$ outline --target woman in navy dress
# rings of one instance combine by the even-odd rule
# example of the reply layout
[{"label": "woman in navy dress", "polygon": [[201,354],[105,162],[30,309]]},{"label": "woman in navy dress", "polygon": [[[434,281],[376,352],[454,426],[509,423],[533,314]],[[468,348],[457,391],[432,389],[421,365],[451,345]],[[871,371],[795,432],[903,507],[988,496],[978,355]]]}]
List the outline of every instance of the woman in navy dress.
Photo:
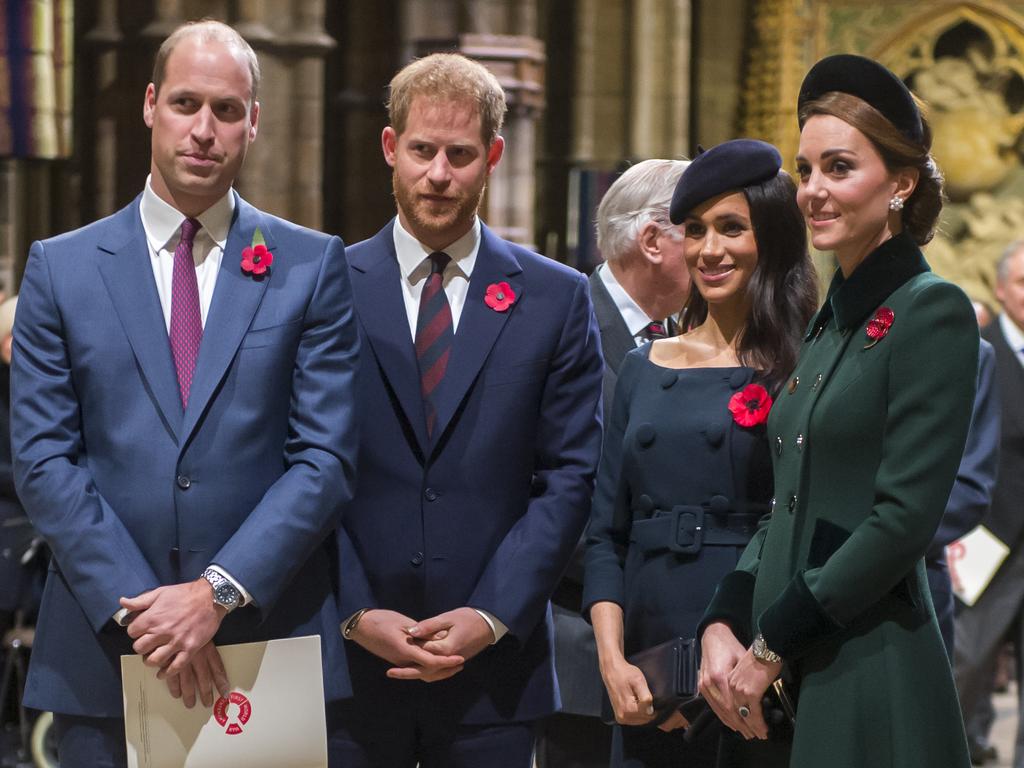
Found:
[{"label": "woman in navy dress", "polygon": [[[688,331],[679,337],[656,341],[629,354],[622,366],[610,414],[587,539],[584,603],[596,635],[601,672],[616,718],[611,765],[632,768],[715,765],[719,744],[716,729],[710,729],[691,743],[682,739],[688,721],[677,711],[655,728],[651,695],[642,672],[627,661],[627,656],[677,637],[692,638],[718,581],[735,566],[772,496],[771,462],[764,425],[773,392],[792,367],[800,338],[816,302],[814,271],[808,255],[803,221],[795,201],[795,188],[775,148],[760,141],[738,140],[724,143],[698,156],[684,173],[674,194],[670,217],[681,229],[692,286],[686,312]],[[729,765],[743,750],[756,749],[758,762],[771,766],[772,743],[746,744],[730,732],[724,739],[721,765]]]}]

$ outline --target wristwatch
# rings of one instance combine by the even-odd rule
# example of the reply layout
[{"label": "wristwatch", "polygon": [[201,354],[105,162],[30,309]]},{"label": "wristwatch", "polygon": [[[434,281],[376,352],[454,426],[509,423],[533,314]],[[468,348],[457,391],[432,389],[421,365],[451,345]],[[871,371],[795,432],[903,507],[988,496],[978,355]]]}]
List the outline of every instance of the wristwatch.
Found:
[{"label": "wristwatch", "polygon": [[367,607],[356,612],[346,623],[342,629],[343,638],[347,640],[351,638],[352,634],[355,630],[364,614],[369,610]]},{"label": "wristwatch", "polygon": [[769,663],[781,663],[783,658],[768,648],[763,635],[758,633],[753,642],[752,647],[752,654],[757,659]]},{"label": "wristwatch", "polygon": [[226,609],[229,613],[240,605],[241,595],[238,589],[218,571],[212,568],[207,568],[201,576],[212,586],[214,603]]}]

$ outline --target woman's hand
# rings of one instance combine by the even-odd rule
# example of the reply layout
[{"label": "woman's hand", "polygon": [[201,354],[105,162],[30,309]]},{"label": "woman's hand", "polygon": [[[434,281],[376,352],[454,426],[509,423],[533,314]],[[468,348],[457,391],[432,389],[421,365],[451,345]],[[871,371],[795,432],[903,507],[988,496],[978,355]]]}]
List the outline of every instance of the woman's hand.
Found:
[{"label": "woman's hand", "polygon": [[617,659],[611,659],[601,665],[601,674],[611,702],[617,722],[624,725],[638,726],[646,724],[654,718],[653,699],[642,671],[621,657]]},{"label": "woman's hand", "polygon": [[[699,691],[724,725],[750,739],[756,737],[756,732],[747,721],[751,718],[741,718],[738,712],[741,703],[746,703],[745,699],[741,702],[735,699],[730,678],[735,668],[747,653],[747,649],[737,640],[728,624],[720,621],[707,626],[701,638],[702,660],[699,675]],[[754,709],[747,704],[752,713]]]},{"label": "woman's hand", "polygon": [[689,722],[681,712],[676,711],[666,720],[657,726],[660,730],[667,732],[681,728],[685,728],[689,727]]},{"label": "woman's hand", "polygon": [[748,649],[729,675],[729,686],[732,700],[738,708],[745,706],[749,710],[749,714],[741,720],[753,733],[756,738],[764,740],[768,738],[768,728],[764,718],[761,703],[766,691],[782,672],[782,662],[772,663],[755,658],[751,650]]}]

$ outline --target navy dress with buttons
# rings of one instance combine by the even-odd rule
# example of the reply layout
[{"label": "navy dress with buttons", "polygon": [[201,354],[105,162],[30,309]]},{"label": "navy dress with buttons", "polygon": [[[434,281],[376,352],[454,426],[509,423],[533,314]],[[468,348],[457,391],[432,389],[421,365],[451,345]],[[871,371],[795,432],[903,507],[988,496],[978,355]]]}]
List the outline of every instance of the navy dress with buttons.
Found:
[{"label": "navy dress with buttons", "polygon": [[[734,569],[760,518],[767,513],[772,493],[771,459],[764,424],[746,428],[735,422],[728,406],[731,397],[754,379],[755,370],[746,367],[669,369],[649,361],[650,344],[629,354],[623,364],[610,417],[587,536],[584,596],[584,610],[601,600],[620,604],[624,613],[624,644],[626,656],[676,637],[692,637],[722,577]],[[667,734],[655,728],[617,727],[612,766],[715,765],[718,729],[710,729],[693,744],[683,742],[681,729]]]}]

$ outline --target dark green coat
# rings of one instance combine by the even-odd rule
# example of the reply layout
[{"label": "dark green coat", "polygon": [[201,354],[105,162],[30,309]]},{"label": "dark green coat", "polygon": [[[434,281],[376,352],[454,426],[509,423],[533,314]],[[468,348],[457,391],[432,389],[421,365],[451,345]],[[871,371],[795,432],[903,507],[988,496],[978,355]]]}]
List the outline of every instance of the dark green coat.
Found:
[{"label": "dark green coat", "polygon": [[[796,369],[776,400],[767,426],[776,477],[773,513],[744,554],[737,571],[724,580],[707,614],[762,631],[768,645],[794,669],[801,682],[791,766],[798,768],[958,768],[970,765],[954,684],[929,597],[922,558],[938,526],[961,459],[970,417],[977,369],[978,333],[971,305],[961,290],[931,273],[917,246],[902,234],[881,245],[846,280],[837,272],[824,305],[810,325]],[[886,335],[873,344],[865,328],[882,306],[891,309],[895,319]]]}]

